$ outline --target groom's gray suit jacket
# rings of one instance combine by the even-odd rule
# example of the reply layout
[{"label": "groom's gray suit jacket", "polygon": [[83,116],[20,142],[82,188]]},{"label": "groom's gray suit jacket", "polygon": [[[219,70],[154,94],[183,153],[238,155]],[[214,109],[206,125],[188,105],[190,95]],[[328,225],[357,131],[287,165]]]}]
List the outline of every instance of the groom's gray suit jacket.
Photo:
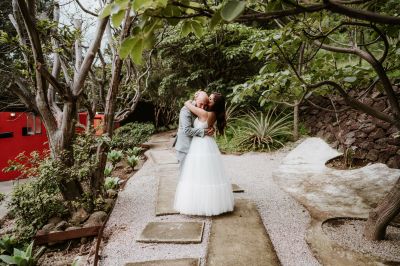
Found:
[{"label": "groom's gray suit jacket", "polygon": [[200,137],[204,137],[205,133],[205,129],[201,128],[193,128],[193,123],[196,117],[191,112],[186,106],[181,108],[179,116],[179,126],[176,138],[174,143],[175,151],[187,154],[193,137],[196,136]]}]

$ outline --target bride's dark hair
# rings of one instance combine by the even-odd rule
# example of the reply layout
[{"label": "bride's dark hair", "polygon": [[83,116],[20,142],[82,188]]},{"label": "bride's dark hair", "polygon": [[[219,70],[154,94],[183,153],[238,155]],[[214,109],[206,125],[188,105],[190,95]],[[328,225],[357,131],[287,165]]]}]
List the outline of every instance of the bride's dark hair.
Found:
[{"label": "bride's dark hair", "polygon": [[224,130],[226,126],[226,115],[225,104],[225,100],[224,96],[220,93],[216,92],[214,92],[210,95],[214,95],[214,104],[210,109],[210,111],[215,112],[216,116],[217,124],[217,128],[220,135],[224,134]]}]

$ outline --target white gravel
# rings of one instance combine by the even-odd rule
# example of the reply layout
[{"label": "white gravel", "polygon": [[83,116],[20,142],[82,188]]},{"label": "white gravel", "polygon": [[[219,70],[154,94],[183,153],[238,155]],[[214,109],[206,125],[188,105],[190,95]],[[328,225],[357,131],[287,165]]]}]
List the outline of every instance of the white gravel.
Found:
[{"label": "white gravel", "polygon": [[365,223],[365,221],[359,220],[345,220],[342,224],[338,225],[336,222],[334,225],[327,222],[323,224],[322,229],[332,240],[349,249],[357,251],[362,253],[369,254],[391,261],[400,262],[400,228],[388,226],[386,233],[386,240],[376,241],[369,241],[362,237]]},{"label": "white gravel", "polygon": [[[143,168],[131,178],[123,191],[119,193],[117,203],[109,220],[104,235],[110,237],[101,254],[102,258],[100,265],[122,265],[128,262],[163,259],[167,259],[191,257],[198,257],[202,259],[202,265],[204,265],[211,220],[207,218],[195,218],[178,215],[155,217],[155,206],[157,187],[157,180],[154,176],[156,166],[147,161]],[[224,164],[234,183],[245,189],[245,193],[236,194],[237,198],[247,198],[253,200],[258,208],[282,265],[320,265],[313,256],[304,239],[307,226],[310,220],[308,212],[292,198],[278,187],[274,182],[271,174],[279,165],[281,160],[287,154],[286,150],[272,153],[249,153],[241,156],[229,155],[223,155]],[[149,244],[139,243],[135,241],[147,223],[152,221],[206,221],[205,229],[202,243],[189,245],[165,244]]]}]

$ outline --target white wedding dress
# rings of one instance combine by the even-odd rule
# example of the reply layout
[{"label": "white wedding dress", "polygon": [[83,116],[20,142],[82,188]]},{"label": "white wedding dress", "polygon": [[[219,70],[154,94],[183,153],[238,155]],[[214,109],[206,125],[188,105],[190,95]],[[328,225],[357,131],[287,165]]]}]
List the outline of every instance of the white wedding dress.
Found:
[{"label": "white wedding dress", "polygon": [[[174,205],[175,210],[182,214],[208,216],[217,215],[226,212],[233,211],[234,205],[234,199],[230,180],[227,176],[224,169],[220,152],[214,138],[209,136],[199,137],[194,136],[192,140],[189,150],[181,170],[180,179],[176,191]],[[196,117],[194,124],[194,128],[208,128],[207,121],[202,122]]]}]

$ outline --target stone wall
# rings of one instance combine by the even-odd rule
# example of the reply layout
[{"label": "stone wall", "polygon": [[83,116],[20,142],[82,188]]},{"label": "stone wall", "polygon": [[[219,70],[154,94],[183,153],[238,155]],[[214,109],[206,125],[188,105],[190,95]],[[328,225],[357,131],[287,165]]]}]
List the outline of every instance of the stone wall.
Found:
[{"label": "stone wall", "polygon": [[[365,114],[356,111],[351,109],[337,113],[331,112],[315,107],[308,103],[301,107],[301,119],[309,130],[311,135],[320,137],[324,139],[334,147],[341,151],[350,148],[354,150],[354,157],[367,160],[371,162],[382,162],[393,168],[400,168],[400,137],[396,137],[398,131],[394,126]],[[387,98],[378,92],[365,98],[363,102],[368,105],[373,107],[379,111],[383,111],[388,108]],[[316,104],[327,109],[333,109],[332,103],[329,99],[322,97],[312,97],[311,101]],[[336,110],[342,110],[347,107],[343,100],[333,100]]]}]

